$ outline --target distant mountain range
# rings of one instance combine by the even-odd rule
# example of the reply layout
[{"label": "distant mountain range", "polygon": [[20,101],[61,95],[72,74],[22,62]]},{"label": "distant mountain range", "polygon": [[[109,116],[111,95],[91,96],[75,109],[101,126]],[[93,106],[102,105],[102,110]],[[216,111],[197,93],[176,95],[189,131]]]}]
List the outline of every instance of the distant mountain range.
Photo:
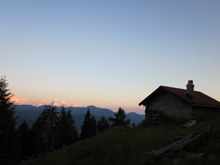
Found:
[{"label": "distant mountain range", "polygon": [[[72,116],[74,117],[75,121],[76,127],[79,133],[81,130],[81,126],[84,120],[84,117],[88,109],[90,109],[91,114],[94,115],[97,121],[102,117],[100,116],[104,116],[108,118],[110,117],[114,117],[114,112],[108,109],[96,107],[94,106],[90,106],[86,107],[66,107],[66,109],[71,109]],[[17,126],[18,126],[25,120],[31,128],[32,125],[45,108],[44,106],[34,107],[36,106],[28,105],[16,105],[16,109],[15,116],[17,116],[18,117],[17,122]],[[126,114],[126,115],[129,120],[130,118],[131,124],[133,123],[137,125],[139,123],[145,118],[145,115],[141,115],[134,112],[133,112]],[[59,107],[57,107],[57,110],[59,111],[62,109]]]}]

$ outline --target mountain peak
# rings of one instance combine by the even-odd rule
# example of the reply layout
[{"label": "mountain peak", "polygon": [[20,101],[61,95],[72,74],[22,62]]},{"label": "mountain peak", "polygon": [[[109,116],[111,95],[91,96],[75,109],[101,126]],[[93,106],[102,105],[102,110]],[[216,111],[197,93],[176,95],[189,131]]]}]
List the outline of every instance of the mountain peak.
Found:
[{"label": "mountain peak", "polygon": [[86,107],[89,108],[99,108],[93,105],[89,105],[89,106]]}]

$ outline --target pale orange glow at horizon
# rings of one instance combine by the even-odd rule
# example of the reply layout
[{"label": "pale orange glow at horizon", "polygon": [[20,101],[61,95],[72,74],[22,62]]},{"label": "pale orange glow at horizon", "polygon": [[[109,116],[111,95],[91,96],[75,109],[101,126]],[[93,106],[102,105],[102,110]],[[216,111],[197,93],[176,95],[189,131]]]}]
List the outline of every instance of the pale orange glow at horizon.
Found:
[{"label": "pale orange glow at horizon", "polygon": [[64,106],[66,104],[65,101],[62,100],[61,102]]},{"label": "pale orange glow at horizon", "polygon": [[[25,105],[40,106],[51,104],[52,104],[52,102],[43,99],[35,101],[28,100],[27,98],[19,98],[14,96],[12,97],[11,97],[10,101],[14,103],[14,104],[21,105]],[[57,99],[56,97],[53,102],[54,107],[55,106],[61,106],[70,107],[70,106],[75,107],[79,107],[81,106],[77,103],[72,103],[66,102],[63,100],[59,101],[58,97]]]}]

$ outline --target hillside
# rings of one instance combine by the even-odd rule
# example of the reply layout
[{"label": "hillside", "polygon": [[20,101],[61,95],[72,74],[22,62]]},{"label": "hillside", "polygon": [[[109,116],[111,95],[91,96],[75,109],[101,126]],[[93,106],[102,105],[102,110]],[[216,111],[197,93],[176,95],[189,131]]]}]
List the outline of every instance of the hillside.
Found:
[{"label": "hillside", "polygon": [[[42,165],[46,165],[50,164],[57,165],[63,164],[67,165],[74,164],[80,165],[87,164],[105,165],[140,164],[174,164],[178,162],[177,164],[219,164],[220,156],[220,131],[219,124],[220,126],[219,116],[214,119],[198,122],[193,128],[183,128],[181,123],[166,123],[155,125],[151,125],[144,127],[132,128],[116,127],[90,138],[83,140],[63,149],[52,153],[48,153],[36,160],[25,164]],[[196,130],[201,130],[206,128],[211,126],[211,133],[208,140],[197,142],[189,146],[184,150],[183,150],[176,155],[175,159],[170,159],[156,160],[153,156],[148,154],[151,150],[156,150],[162,147],[166,146],[175,141],[177,137],[185,136]],[[189,156],[198,153],[206,153],[204,155],[210,155],[216,159],[210,159],[206,156],[200,159],[195,159]]]}]

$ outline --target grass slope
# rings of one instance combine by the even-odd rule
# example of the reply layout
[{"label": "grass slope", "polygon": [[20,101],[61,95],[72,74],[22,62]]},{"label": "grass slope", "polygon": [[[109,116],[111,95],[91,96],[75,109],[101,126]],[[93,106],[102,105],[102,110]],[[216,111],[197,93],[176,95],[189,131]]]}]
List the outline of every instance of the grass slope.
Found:
[{"label": "grass slope", "polygon": [[[174,142],[177,136],[182,136],[186,135],[195,130],[199,130],[204,128],[208,126],[212,126],[212,131],[214,134],[211,140],[202,143],[198,145],[194,144],[188,147],[188,149],[181,152],[176,156],[181,159],[180,164],[207,164],[209,163],[202,159],[198,160],[187,160],[187,152],[194,153],[200,153],[213,154],[217,156],[219,161],[220,157],[220,141],[219,137],[220,133],[220,120],[219,122],[220,117],[218,115],[215,119],[203,122],[199,122],[192,128],[185,129],[181,127],[181,123],[166,123],[154,126],[149,126],[141,128],[132,128],[116,127],[109,130],[94,137],[89,138],[78,142],[59,151],[52,153],[48,153],[43,157],[36,161],[30,164],[37,165],[61,165],[59,164],[70,165],[74,164],[79,165],[89,164],[102,165],[120,165],[127,164],[125,165],[142,164],[172,164],[172,160],[156,160],[148,154],[150,151],[155,150]],[[216,162],[211,162],[211,164],[218,164],[220,161]]]}]

